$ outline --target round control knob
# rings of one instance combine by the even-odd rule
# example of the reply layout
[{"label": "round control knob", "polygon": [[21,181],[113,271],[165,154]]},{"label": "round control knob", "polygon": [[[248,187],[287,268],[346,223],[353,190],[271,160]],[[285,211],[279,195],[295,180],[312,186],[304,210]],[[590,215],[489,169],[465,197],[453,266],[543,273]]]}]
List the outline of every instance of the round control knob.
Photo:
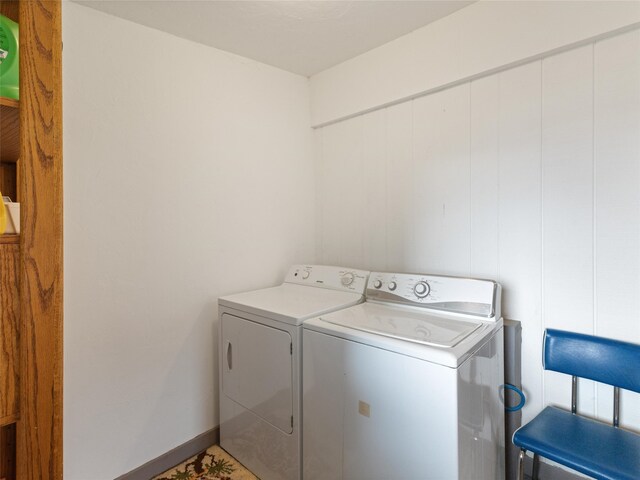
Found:
[{"label": "round control knob", "polygon": [[389,283],[388,288],[390,291],[394,291],[397,287],[397,286],[396,282],[393,281]]},{"label": "round control knob", "polygon": [[308,271],[303,271],[302,273],[302,277],[303,279],[307,279],[310,275],[310,272]]},{"label": "round control knob", "polygon": [[380,289],[382,285],[382,282],[379,280],[375,280],[373,285],[376,289]]},{"label": "round control knob", "polygon": [[354,277],[353,273],[345,273],[341,278],[341,282],[343,286],[348,286],[352,284],[354,280],[355,277]]},{"label": "round control knob", "polygon": [[430,292],[430,288],[428,284],[423,281],[419,281],[414,287],[414,293],[418,298],[422,298],[426,297],[429,293]]}]

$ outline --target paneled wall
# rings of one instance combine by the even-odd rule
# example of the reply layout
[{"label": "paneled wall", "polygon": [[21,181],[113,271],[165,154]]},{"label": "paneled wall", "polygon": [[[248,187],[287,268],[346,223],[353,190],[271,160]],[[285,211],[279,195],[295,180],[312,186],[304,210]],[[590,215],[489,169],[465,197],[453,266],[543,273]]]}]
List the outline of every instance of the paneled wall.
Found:
[{"label": "paneled wall", "polygon": [[[544,328],[554,327],[640,342],[640,30],[635,30],[404,103],[376,111],[316,130],[319,260],[329,264],[345,264],[374,270],[413,271],[494,278],[503,284],[503,315],[523,323],[523,382],[528,398],[524,416],[527,421],[547,403],[569,406],[570,380],[559,374],[542,372],[541,341]],[[607,419],[611,414],[611,389],[580,381],[580,410]],[[640,431],[640,399],[623,393],[621,423]]]},{"label": "paneled wall", "polygon": [[517,62],[532,61],[569,46],[582,44],[612,33],[640,26],[640,2],[607,0],[540,1],[535,0],[501,1],[480,0],[447,16],[412,32],[314,75],[310,79],[312,125],[319,126],[385,105],[407,99],[482,76]]}]

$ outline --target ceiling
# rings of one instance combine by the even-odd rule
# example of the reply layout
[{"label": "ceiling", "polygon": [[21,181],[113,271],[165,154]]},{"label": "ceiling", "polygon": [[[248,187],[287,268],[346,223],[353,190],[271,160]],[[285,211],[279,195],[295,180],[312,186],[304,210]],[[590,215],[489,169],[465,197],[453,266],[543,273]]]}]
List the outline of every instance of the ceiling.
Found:
[{"label": "ceiling", "polygon": [[453,0],[439,1],[368,0],[350,1],[284,1],[142,0],[75,0],[81,4],[153,28],[306,76],[312,75],[383,44],[452,13],[474,2]]}]

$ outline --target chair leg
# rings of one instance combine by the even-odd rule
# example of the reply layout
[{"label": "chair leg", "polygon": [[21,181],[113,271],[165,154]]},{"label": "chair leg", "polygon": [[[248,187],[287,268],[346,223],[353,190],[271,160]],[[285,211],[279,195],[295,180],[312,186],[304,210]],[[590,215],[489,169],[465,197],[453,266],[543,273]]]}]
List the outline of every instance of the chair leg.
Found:
[{"label": "chair leg", "polygon": [[540,459],[538,454],[534,452],[533,461],[532,480],[538,480],[539,473]]},{"label": "chair leg", "polygon": [[521,448],[520,453],[518,459],[518,479],[516,480],[524,480],[524,459],[526,455],[526,450]]}]

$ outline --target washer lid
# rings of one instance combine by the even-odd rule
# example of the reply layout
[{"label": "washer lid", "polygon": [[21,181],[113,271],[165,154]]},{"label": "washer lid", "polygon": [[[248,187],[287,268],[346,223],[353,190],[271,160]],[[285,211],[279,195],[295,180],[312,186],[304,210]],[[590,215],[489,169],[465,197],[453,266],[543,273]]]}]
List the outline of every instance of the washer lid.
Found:
[{"label": "washer lid", "polygon": [[322,321],[358,330],[425,345],[449,348],[453,347],[482,326],[480,323],[447,318],[405,309],[401,309],[369,303],[365,303],[358,308],[353,308],[330,315],[322,317]]},{"label": "washer lid", "polygon": [[310,318],[361,303],[364,298],[361,294],[313,287],[294,284],[285,283],[279,286],[232,295],[219,298],[218,302],[220,306],[228,307],[290,324],[297,325]]},{"label": "washer lid", "polygon": [[[425,314],[424,310],[413,307],[365,302],[365,303],[307,320],[303,324],[304,332],[312,331],[415,358],[452,368],[457,368],[477,350],[493,333],[502,328],[502,319],[474,321],[473,317],[456,314]],[[421,343],[394,336],[351,328],[350,322],[363,316],[375,318],[388,319],[387,325],[407,319],[422,318],[425,327],[439,327],[432,330],[431,340],[438,338],[438,342]],[[448,330],[439,323],[433,322],[434,318],[442,322],[450,322],[454,324],[462,324],[449,329],[449,333],[444,333]],[[443,345],[448,337],[451,346]],[[470,325],[477,326],[474,330]]]}]

